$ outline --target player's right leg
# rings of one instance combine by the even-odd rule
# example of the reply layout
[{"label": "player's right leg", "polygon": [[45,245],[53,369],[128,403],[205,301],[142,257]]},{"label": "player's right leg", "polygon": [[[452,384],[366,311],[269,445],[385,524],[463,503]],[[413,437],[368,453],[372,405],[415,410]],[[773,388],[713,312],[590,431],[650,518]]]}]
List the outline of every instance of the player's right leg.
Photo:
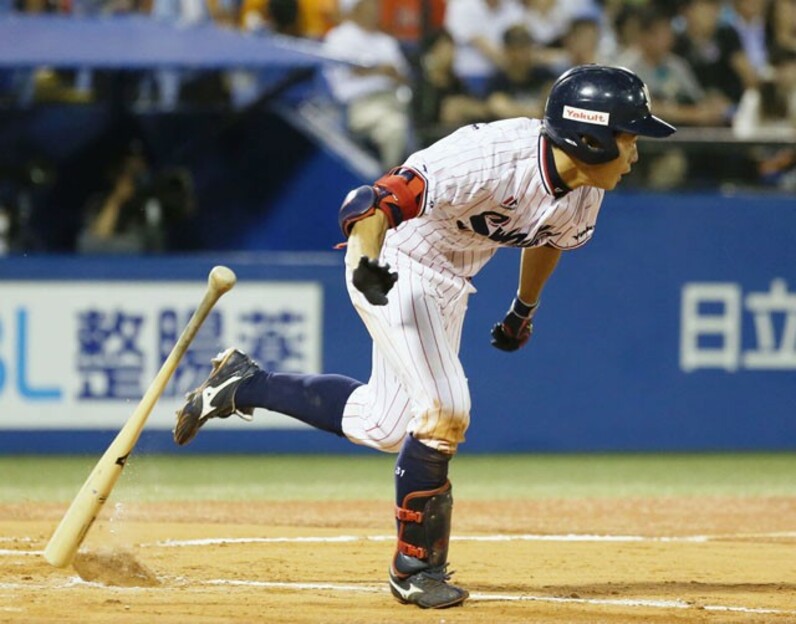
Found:
[{"label": "player's right leg", "polygon": [[447,560],[453,505],[451,485],[448,479],[448,467],[469,423],[470,400],[466,377],[457,356],[468,287],[463,283],[457,295],[440,299],[434,284],[426,281],[423,274],[405,270],[392,292],[387,307],[370,307],[356,290],[349,288],[355,306],[374,340],[373,369],[369,382],[355,391],[347,403],[343,426],[346,436],[352,441],[384,450],[399,451],[395,468],[397,543],[389,571],[389,585],[392,593],[399,601],[427,608],[444,608],[461,604],[469,597],[466,590],[451,583]]}]

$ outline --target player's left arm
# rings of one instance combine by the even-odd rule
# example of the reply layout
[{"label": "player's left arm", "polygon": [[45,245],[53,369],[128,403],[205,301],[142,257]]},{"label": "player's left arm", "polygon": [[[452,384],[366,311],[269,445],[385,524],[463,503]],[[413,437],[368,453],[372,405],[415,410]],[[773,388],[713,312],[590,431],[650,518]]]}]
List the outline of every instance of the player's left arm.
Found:
[{"label": "player's left arm", "polygon": [[519,280],[518,297],[521,301],[526,302],[530,305],[537,305],[544,286],[553,272],[560,258],[562,250],[549,245],[539,247],[522,249]]},{"label": "player's left arm", "polygon": [[515,351],[528,342],[533,330],[533,318],[538,308],[541,294],[545,284],[553,272],[560,258],[561,250],[546,244],[540,247],[523,249],[521,259],[518,291],[503,321],[493,326],[491,344],[497,348],[506,351]]}]

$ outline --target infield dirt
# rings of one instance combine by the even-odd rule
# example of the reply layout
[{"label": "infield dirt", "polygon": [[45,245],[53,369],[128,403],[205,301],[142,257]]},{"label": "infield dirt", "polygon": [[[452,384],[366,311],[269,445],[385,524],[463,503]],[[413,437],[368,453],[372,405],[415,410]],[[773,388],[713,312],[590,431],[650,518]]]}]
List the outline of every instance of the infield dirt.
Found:
[{"label": "infield dirt", "polygon": [[[388,623],[605,622],[796,622],[796,498],[684,498],[602,499],[478,502],[456,501],[450,560],[456,582],[469,589],[474,597],[462,608],[431,612],[397,604],[386,589],[386,568],[392,551],[390,509],[382,502],[265,503],[225,503],[209,502],[121,504],[107,508],[86,541],[84,558],[101,567],[93,583],[81,580],[74,568],[60,570],[49,567],[40,554],[66,506],[27,503],[0,505],[0,622],[163,622]],[[105,564],[118,567],[123,583],[104,573]]]}]

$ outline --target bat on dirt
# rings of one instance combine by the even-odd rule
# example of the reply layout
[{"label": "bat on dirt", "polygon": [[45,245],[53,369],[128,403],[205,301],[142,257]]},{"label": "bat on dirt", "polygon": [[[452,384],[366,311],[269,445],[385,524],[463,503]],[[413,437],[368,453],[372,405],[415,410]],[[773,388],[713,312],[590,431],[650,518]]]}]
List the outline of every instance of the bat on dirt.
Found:
[{"label": "bat on dirt", "polygon": [[228,267],[216,266],[210,271],[207,289],[202,300],[135,410],[95,466],[72,502],[48,543],[43,555],[49,564],[61,568],[70,565],[77,551],[112,490],[130,455],[151,412],[199,329],[218,299],[236,284],[236,275]]}]

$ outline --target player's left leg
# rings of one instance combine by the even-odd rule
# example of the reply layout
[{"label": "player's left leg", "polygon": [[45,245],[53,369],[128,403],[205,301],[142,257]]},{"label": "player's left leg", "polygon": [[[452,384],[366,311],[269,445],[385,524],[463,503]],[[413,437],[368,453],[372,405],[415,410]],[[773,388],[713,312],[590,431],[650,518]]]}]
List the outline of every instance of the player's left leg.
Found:
[{"label": "player's left leg", "polygon": [[340,375],[328,374],[320,375],[279,373],[264,371],[247,355],[231,347],[213,359],[213,370],[205,382],[186,397],[186,402],[177,413],[177,424],[174,431],[174,438],[177,444],[184,445],[191,441],[205,422],[212,418],[226,418],[234,413],[249,421],[256,406],[288,415],[319,429],[343,436],[342,423],[343,411],[349,396],[362,383],[351,378]]}]

